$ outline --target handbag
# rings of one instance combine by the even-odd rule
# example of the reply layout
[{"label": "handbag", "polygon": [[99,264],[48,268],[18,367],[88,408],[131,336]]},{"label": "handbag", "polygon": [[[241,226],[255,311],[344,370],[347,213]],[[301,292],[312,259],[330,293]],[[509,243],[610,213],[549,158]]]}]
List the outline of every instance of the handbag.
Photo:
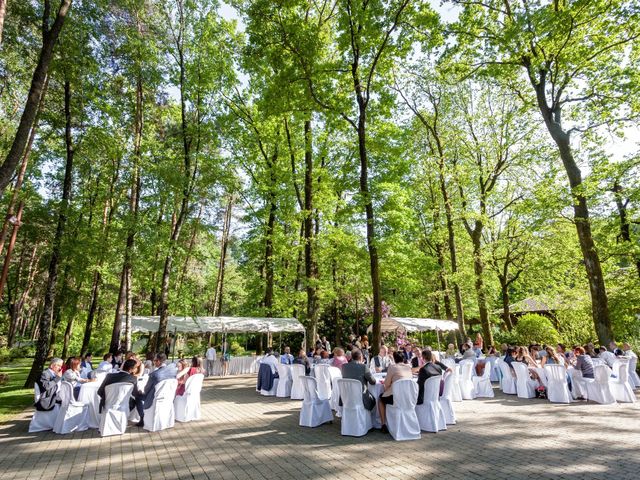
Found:
[{"label": "handbag", "polygon": [[375,408],[376,402],[375,398],[367,388],[363,393],[363,397],[362,397],[364,408],[369,411],[371,411]]}]

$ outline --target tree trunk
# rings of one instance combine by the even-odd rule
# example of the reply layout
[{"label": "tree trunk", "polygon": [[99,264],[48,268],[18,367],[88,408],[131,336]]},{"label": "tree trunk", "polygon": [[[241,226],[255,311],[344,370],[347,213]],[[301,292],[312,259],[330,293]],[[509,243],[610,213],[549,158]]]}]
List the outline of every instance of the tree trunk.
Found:
[{"label": "tree trunk", "polygon": [[[71,122],[71,91],[70,82],[66,80],[64,86],[64,107],[66,123],[65,128],[66,154],[65,175],[64,174],[62,201],[59,207],[57,226],[53,244],[51,258],[49,266],[47,283],[44,300],[44,306],[38,324],[38,338],[36,352],[33,364],[25,383],[25,388],[32,388],[35,382],[41,374],[47,358],[51,333],[51,323],[57,287],[58,274],[61,252],[62,241],[66,225],[68,206],[71,194],[74,148],[72,141]],[[67,2],[63,1],[63,5],[70,4],[70,0]]]},{"label": "tree trunk", "polygon": [[311,120],[309,119],[304,121],[305,155],[305,173],[304,196],[304,241],[305,263],[306,290],[307,300],[306,316],[307,322],[307,333],[311,338],[315,338],[317,333],[317,321],[318,317],[317,304],[317,289],[318,273],[317,266],[314,254],[315,250],[315,233],[313,225],[313,187],[314,179],[313,175],[312,134],[312,129]]},{"label": "tree trunk", "polygon": [[609,314],[607,293],[598,252],[594,243],[586,198],[582,191],[582,174],[574,158],[570,143],[570,135],[561,127],[561,112],[559,106],[553,110],[548,107],[546,99],[546,72],[540,72],[539,83],[534,84],[538,105],[546,126],[559,151],[571,188],[573,199],[574,220],[576,228],[590,290],[594,325],[600,345],[608,345],[614,338]]},{"label": "tree trunk", "polygon": [[453,319],[453,315],[449,293],[449,288],[446,273],[445,259],[444,252],[444,247],[439,241],[435,246],[436,254],[439,267],[438,275],[440,283],[440,288],[442,292],[443,299],[445,310],[445,314],[447,319]]},{"label": "tree trunk", "polygon": [[34,244],[29,262],[29,266],[27,280],[25,287],[18,300],[14,304],[12,311],[11,322],[8,334],[7,346],[10,348],[14,346],[15,336],[18,331],[23,334],[23,329],[18,330],[20,324],[22,309],[32,287],[37,269],[37,260],[36,262],[37,254],[38,244]]},{"label": "tree trunk", "polygon": [[24,207],[24,202],[21,201],[19,207],[17,215],[14,222],[13,227],[12,233],[8,247],[0,279],[0,298],[2,297],[4,286],[7,280],[11,257],[13,250],[15,246],[17,235],[21,224],[21,220]]},{"label": "tree trunk", "polygon": [[[613,187],[613,191],[620,222],[620,229],[619,238],[623,241],[629,243],[631,242],[630,229],[630,224],[627,209],[628,200],[625,202],[622,195],[623,190],[620,184],[616,181]],[[639,278],[640,276],[640,257],[634,254],[633,258],[637,271]]]},{"label": "tree trunk", "polygon": [[45,81],[50,63],[53,57],[53,50],[63,26],[67,14],[73,0],[62,0],[53,24],[48,29],[50,12],[48,8],[44,8],[42,35],[43,39],[42,46],[37,64],[34,71],[26,103],[11,147],[4,161],[0,167],[0,197],[9,183],[20,160],[23,156],[28,140],[30,131],[34,123],[44,88]]},{"label": "tree trunk", "polygon": [[2,39],[4,23],[5,19],[6,12],[7,0],[0,0],[0,44],[2,43]]},{"label": "tree trunk", "polygon": [[266,317],[271,317],[273,313],[274,274],[273,253],[273,238],[277,207],[275,190],[277,181],[275,168],[278,158],[278,147],[276,142],[273,154],[268,162],[268,167],[270,178],[268,200],[269,212],[265,235],[265,251],[264,255],[265,275],[265,291],[262,303]]},{"label": "tree trunk", "polygon": [[482,229],[482,224],[476,221],[476,226],[473,232],[471,232],[471,238],[473,246],[475,286],[481,324],[483,331],[483,337],[485,349],[493,345],[493,338],[490,321],[487,308],[486,293],[484,282],[484,263],[482,259],[481,241]]},{"label": "tree trunk", "polygon": [[[129,216],[130,222],[128,230],[123,263],[120,279],[120,285],[111,340],[111,352],[119,348],[121,334],[122,316],[126,305],[125,342],[129,347],[131,340],[131,313],[128,306],[131,302],[131,292],[133,253],[138,216],[141,186],[140,169],[141,147],[144,115],[143,110],[144,103],[142,79],[139,75],[136,84],[136,100],[134,118],[134,141],[133,162],[131,170],[131,180],[129,200]],[[152,316],[154,313],[155,291],[152,290]],[[161,220],[162,214],[159,215],[158,224]]]},{"label": "tree trunk", "polygon": [[214,293],[213,312],[213,316],[219,316],[222,310],[222,305],[224,282],[224,278],[226,263],[226,259],[232,214],[233,206],[235,202],[235,198],[233,194],[230,193],[225,211],[225,214],[221,239],[220,256],[218,268],[218,272],[216,282],[216,288]]},{"label": "tree trunk", "polygon": [[509,284],[504,277],[500,276],[499,278],[501,286],[501,295],[503,310],[503,319],[508,331],[512,331],[513,325],[510,315],[510,310],[509,306],[510,302],[509,291],[508,292]]}]

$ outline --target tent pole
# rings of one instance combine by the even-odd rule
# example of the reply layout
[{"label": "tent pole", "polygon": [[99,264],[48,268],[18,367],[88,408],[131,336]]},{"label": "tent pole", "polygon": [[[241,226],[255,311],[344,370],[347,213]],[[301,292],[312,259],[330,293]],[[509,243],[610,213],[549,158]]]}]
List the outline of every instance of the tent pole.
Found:
[{"label": "tent pole", "polygon": [[175,327],[174,330],[173,348],[172,351],[172,362],[175,361],[175,352],[177,336],[177,327]]},{"label": "tent pole", "polygon": [[442,351],[441,350],[440,344],[440,340],[439,329],[436,328],[437,337],[438,345],[438,352]]}]

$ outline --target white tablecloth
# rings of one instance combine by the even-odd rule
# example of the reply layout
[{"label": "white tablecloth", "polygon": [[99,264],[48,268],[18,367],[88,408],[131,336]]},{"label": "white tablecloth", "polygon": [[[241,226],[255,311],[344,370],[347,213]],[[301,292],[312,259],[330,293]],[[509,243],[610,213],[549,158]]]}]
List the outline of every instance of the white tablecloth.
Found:
[{"label": "white tablecloth", "polygon": [[[232,357],[228,363],[227,375],[239,375],[257,373],[259,368],[259,362],[264,356],[254,356],[248,356]],[[222,364],[219,359],[214,363],[213,374],[215,376],[220,376],[222,373]]]}]

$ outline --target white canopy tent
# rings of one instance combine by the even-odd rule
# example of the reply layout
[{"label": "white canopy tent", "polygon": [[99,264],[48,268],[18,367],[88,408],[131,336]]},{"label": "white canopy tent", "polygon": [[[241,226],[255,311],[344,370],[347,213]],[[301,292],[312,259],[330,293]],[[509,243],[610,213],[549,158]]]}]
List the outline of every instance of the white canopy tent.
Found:
[{"label": "white canopy tent", "polygon": [[[439,332],[446,331],[458,330],[460,326],[454,321],[423,318],[399,317],[390,317],[382,319],[381,325],[381,332],[394,332],[399,330],[403,330],[407,332],[413,332],[436,331],[438,344],[438,350],[440,350],[440,336]],[[368,331],[372,331],[372,326],[369,326]]]}]

